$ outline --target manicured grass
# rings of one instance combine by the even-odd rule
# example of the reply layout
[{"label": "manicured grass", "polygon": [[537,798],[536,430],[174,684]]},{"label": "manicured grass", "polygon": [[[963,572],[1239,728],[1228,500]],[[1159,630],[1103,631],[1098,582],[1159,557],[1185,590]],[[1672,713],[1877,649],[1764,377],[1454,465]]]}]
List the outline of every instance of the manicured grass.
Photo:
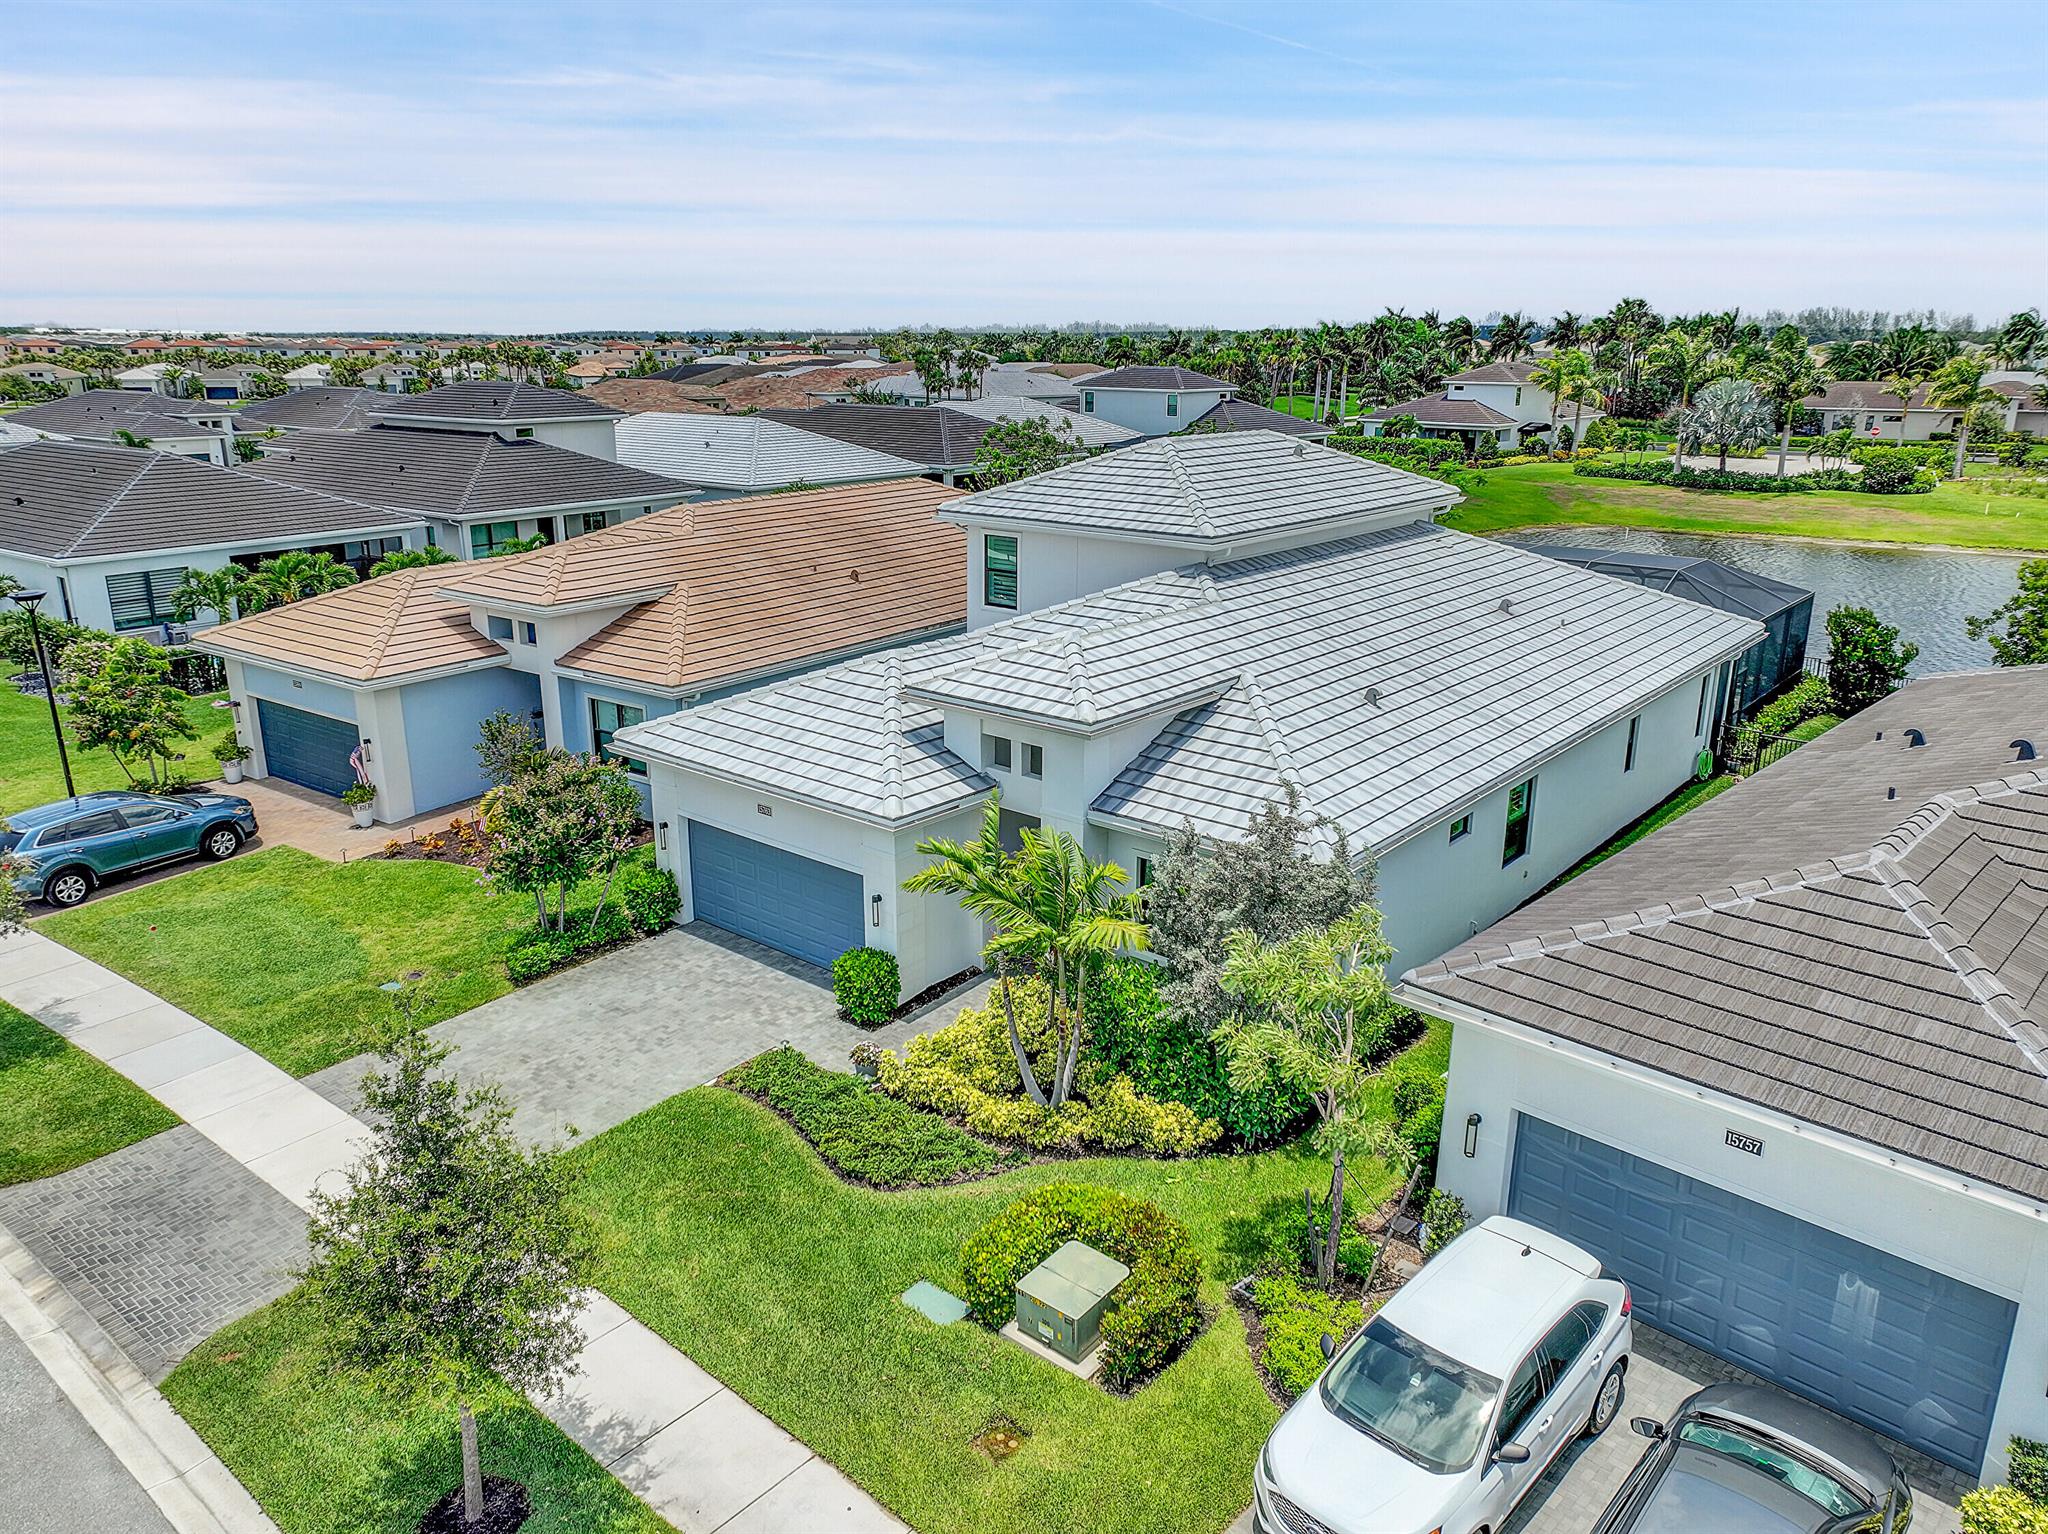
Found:
[{"label": "manicured grass", "polygon": [[13,1007],[0,1002],[0,1186],[53,1175],[177,1125],[178,1117],[100,1062]]},{"label": "manicured grass", "polygon": [[1768,493],[1710,493],[1576,476],[1568,463],[1535,463],[1465,475],[1466,502],[1443,519],[1446,525],[1481,534],[1525,527],[1587,525],[1639,527],[1690,533],[1745,533],[2012,550],[2048,550],[2048,497],[2028,492],[2037,482],[1975,473],[1960,483],[1944,482],[1924,496],[1877,496],[1848,491],[1776,496]]},{"label": "manicured grass", "polygon": [[[1243,1326],[1223,1287],[1224,1253],[1269,1201],[1327,1183],[1326,1163],[1298,1145],[1258,1155],[1180,1161],[1103,1158],[1035,1166],[950,1189],[887,1193],[846,1185],[772,1112],[733,1093],[706,1087],[674,1097],[573,1152],[587,1173],[580,1196],[601,1227],[601,1288],[919,1529],[957,1534],[1221,1531],[1249,1500],[1251,1467],[1277,1413],[1251,1367]],[[1076,1380],[969,1321],[939,1328],[897,1299],[919,1278],[958,1292],[959,1247],[971,1232],[1031,1187],[1067,1180],[1102,1184],[1154,1202],[1188,1224],[1209,1265],[1202,1295],[1214,1318],[1183,1355],[1129,1399]],[[992,1464],[970,1442],[998,1414],[1014,1419],[1029,1435],[1015,1457]],[[1354,1163],[1351,1187],[1361,1210],[1394,1189],[1385,1169]],[[1413,1054],[1441,1069],[1449,1032],[1439,1024]]]},{"label": "manicured grass", "polygon": [[[287,1534],[410,1534],[425,1511],[460,1483],[460,1459],[454,1406],[398,1401],[375,1392],[362,1377],[324,1367],[315,1317],[292,1295],[222,1330],[191,1354],[161,1385],[164,1394]],[[655,1534],[670,1528],[525,1401],[500,1387],[476,1402],[484,1472],[525,1483],[535,1507],[521,1534]]]},{"label": "manicured grass", "polygon": [[[1269,408],[1304,420],[1313,418],[1315,404],[1314,395],[1307,393],[1285,396],[1275,396]],[[1364,397],[1355,391],[1351,391],[1346,396],[1343,414],[1346,420],[1367,408]],[[1336,392],[1333,388],[1330,392],[1331,401],[1335,400]]]},{"label": "manicured grass", "polygon": [[[58,800],[66,792],[45,699],[16,692],[11,686],[0,682],[0,815]],[[181,770],[194,782],[214,779],[220,768],[213,752],[234,726],[231,710],[211,708],[211,700],[225,693],[184,698],[181,709],[198,739],[181,747],[186,757]],[[111,756],[103,750],[83,751],[67,737],[74,781],[80,792],[128,787],[127,778]]]},{"label": "manicured grass", "polygon": [[40,919],[38,930],[135,981],[244,1043],[296,1076],[317,1070],[363,1050],[367,1024],[389,1015],[390,1000],[377,986],[419,970],[422,1027],[468,1009],[509,990],[502,955],[508,939],[534,919],[530,898],[492,895],[469,867],[421,860],[334,864],[293,848],[275,848],[196,868],[174,878],[98,896],[85,905]]}]

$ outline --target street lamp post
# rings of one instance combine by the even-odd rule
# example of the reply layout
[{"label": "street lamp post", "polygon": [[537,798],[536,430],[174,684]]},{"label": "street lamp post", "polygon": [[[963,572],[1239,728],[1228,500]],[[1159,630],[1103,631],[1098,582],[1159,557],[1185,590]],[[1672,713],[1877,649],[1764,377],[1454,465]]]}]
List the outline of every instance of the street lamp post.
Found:
[{"label": "street lamp post", "polygon": [[25,590],[12,593],[12,599],[28,613],[32,645],[44,685],[67,795],[73,799],[77,797],[63,737],[61,719],[52,675],[46,650],[40,636],[38,609],[48,593],[40,590]]}]

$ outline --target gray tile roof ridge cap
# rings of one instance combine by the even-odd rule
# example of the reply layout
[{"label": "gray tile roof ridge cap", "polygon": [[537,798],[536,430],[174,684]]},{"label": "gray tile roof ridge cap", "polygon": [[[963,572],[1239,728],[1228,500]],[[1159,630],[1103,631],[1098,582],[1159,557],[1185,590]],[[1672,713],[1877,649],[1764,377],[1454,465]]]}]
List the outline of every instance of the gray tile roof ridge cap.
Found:
[{"label": "gray tile roof ridge cap", "polygon": [[131,449],[140,456],[126,482],[113,491],[87,524],[71,541],[64,551],[65,556],[72,555],[87,542],[102,522],[106,520],[158,463],[164,457],[151,449]]},{"label": "gray tile roof ridge cap", "polygon": [[1316,804],[1305,783],[1299,765],[1278,725],[1273,711],[1255,674],[1247,671],[1241,673],[1238,685],[1243,688],[1283,782],[1293,788],[1299,796],[1301,808],[1307,811],[1310,842],[1319,849],[1328,850],[1335,845],[1329,822],[1318,812]]},{"label": "gray tile roof ridge cap", "polygon": [[2048,785],[2048,768],[2035,768],[2009,777],[1987,780],[1932,796],[1872,848],[1871,859],[1903,860],[1923,840],[1956,812],[1970,806]]},{"label": "gray tile roof ridge cap", "polygon": [[1170,439],[1163,443],[1162,450],[1178,484],[1187,498],[1193,510],[1196,527],[1203,537],[1214,537],[1216,530],[1198,490],[1180,460],[1180,443]]},{"label": "gray tile roof ridge cap", "polygon": [[1156,623],[1178,619],[1221,603],[1220,591],[1208,566],[1184,567],[1144,575],[1127,582],[1007,619],[991,628],[1001,628],[1061,612],[1082,608],[1117,592],[1170,580],[1177,575],[1194,581],[1203,594],[1198,600],[1170,609],[1139,612],[1108,622],[1089,624],[1081,633],[1053,632],[981,649],[956,661],[943,664],[909,683],[913,686],[929,688],[943,686],[948,679],[999,659],[1032,652],[1065,658],[1077,652],[1083,638],[1090,641],[1137,632]]},{"label": "gray tile roof ridge cap", "polygon": [[902,808],[903,698],[901,688],[901,662],[892,654],[884,660],[883,679],[885,701],[883,725],[883,813],[892,820],[901,816]]},{"label": "gray tile roof ridge cap", "polygon": [[1878,877],[1895,902],[1955,972],[1972,997],[2010,1037],[2037,1073],[2048,1079],[2048,1038],[1996,971],[1962,938],[1930,896],[1894,867],[1880,865],[1877,870]]}]

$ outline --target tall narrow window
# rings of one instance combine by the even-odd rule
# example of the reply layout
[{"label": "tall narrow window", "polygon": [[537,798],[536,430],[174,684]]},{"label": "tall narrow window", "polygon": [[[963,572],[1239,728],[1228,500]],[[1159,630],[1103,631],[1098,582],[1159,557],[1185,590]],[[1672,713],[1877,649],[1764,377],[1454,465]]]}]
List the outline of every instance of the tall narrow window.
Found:
[{"label": "tall narrow window", "polygon": [[985,539],[984,572],[984,602],[989,607],[1015,610],[1018,605],[1018,541],[1014,536],[987,535]]},{"label": "tall narrow window", "polygon": [[626,756],[612,749],[611,742],[616,731],[644,721],[644,709],[595,697],[590,701],[593,743],[596,752],[602,759],[621,763],[630,774],[645,776],[647,772],[646,762]]},{"label": "tall narrow window", "polygon": [[1084,413],[1095,413],[1095,396],[1093,391],[1083,391],[1083,405]]},{"label": "tall narrow window", "polygon": [[1166,399],[1166,413],[1168,417],[1177,417],[1179,413],[1178,407],[1179,403],[1178,395],[1169,393]]},{"label": "tall narrow window", "polygon": [[995,770],[1006,772],[1010,771],[1012,766],[1012,742],[1009,738],[984,735],[984,761]]},{"label": "tall narrow window", "polygon": [[1695,736],[1699,735],[1703,729],[1705,724],[1710,675],[1702,677],[1700,691],[1696,709]]},{"label": "tall narrow window", "polygon": [[1043,778],[1043,757],[1042,746],[1026,742],[1023,746],[1023,775],[1030,778]]},{"label": "tall narrow window", "polygon": [[1509,866],[1526,854],[1529,849],[1536,779],[1531,779],[1509,791],[1503,849],[1502,867]]},{"label": "tall narrow window", "polygon": [[1629,719],[1624,761],[1624,772],[1632,771],[1636,757],[1640,720],[1640,715]]}]

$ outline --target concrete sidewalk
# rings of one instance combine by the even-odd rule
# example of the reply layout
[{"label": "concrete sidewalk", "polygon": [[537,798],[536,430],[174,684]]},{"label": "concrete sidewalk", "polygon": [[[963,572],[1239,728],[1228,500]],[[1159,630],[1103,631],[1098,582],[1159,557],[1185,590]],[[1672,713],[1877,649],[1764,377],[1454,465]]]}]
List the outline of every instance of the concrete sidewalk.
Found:
[{"label": "concrete sidewalk", "polygon": [[[822,1529],[862,1534],[904,1529],[865,1493],[606,1297],[596,1293],[583,1321],[588,1342],[580,1373],[562,1397],[535,1402],[587,1451],[684,1534],[789,1534]],[[0,936],[0,999],[6,1000],[155,1095],[228,1155],[305,1211],[323,1180],[337,1181],[370,1131],[360,1121],[237,1042],[111,971],[34,932]]]}]

